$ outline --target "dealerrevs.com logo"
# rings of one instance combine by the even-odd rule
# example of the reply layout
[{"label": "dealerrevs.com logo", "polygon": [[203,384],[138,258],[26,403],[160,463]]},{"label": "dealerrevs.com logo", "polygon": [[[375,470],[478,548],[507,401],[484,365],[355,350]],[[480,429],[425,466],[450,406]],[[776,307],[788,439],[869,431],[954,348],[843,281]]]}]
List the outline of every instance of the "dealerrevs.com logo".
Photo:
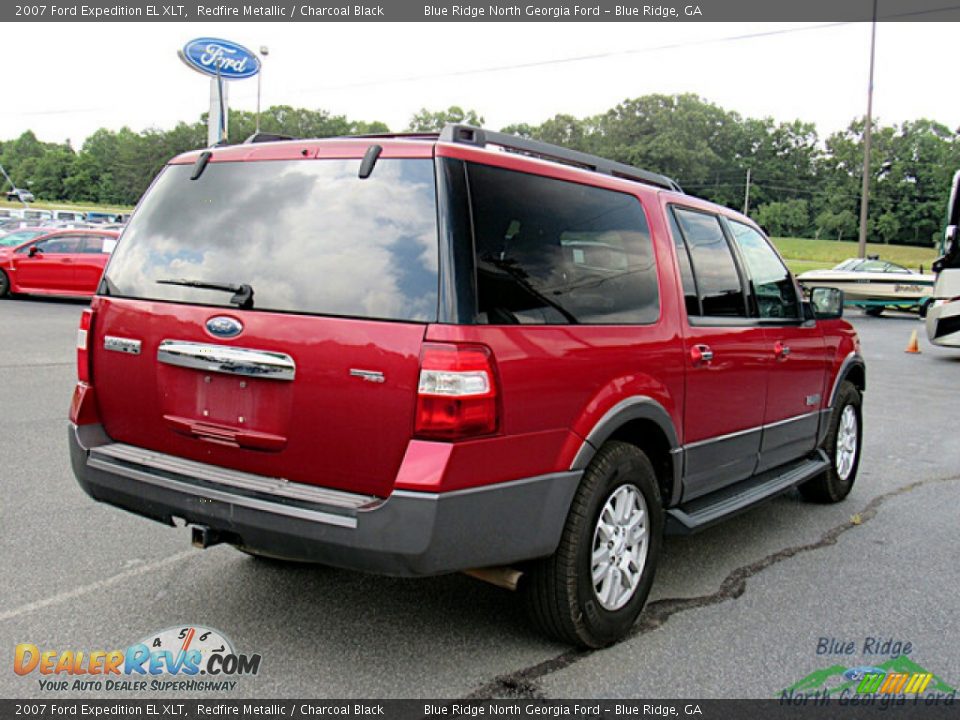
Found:
[{"label": "dealerrevs.com logo", "polygon": [[220,631],[196,625],[169,628],[150,635],[122,650],[89,650],[41,648],[31,643],[20,643],[15,647],[14,672],[22,676],[36,676],[41,691],[231,691],[236,688],[240,676],[255,676],[260,669],[261,654],[240,654],[235,651],[231,642]]}]

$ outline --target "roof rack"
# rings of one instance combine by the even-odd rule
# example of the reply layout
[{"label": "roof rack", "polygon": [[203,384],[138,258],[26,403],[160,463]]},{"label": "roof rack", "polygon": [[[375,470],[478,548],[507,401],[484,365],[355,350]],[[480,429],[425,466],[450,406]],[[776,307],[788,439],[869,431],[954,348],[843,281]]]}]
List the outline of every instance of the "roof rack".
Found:
[{"label": "roof rack", "polygon": [[456,124],[447,124],[439,136],[441,142],[451,142],[483,147],[489,144],[500,146],[507,150],[575,166],[595,172],[659,187],[678,192],[684,192],[679,184],[671,178],[583,152],[572,150],[551,144],[466,125]]},{"label": "roof rack", "polygon": [[247,137],[243,142],[243,144],[251,144],[268,142],[289,141],[298,140],[299,138],[283,134],[264,132],[257,132]]},{"label": "roof rack", "polygon": [[411,131],[409,132],[397,132],[369,133],[343,136],[349,138],[374,139],[425,140],[436,140],[440,137],[438,132],[423,132]]}]

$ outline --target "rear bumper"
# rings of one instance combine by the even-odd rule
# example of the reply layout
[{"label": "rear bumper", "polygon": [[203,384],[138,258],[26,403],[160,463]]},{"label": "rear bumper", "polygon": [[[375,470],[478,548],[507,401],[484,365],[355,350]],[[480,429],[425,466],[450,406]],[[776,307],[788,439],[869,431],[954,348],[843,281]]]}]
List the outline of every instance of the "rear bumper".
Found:
[{"label": "rear bumper", "polygon": [[80,485],[92,498],[173,526],[176,517],[192,525],[206,526],[228,542],[269,555],[397,576],[419,576],[508,564],[550,555],[556,548],[582,471],[558,473],[447,493],[396,491],[384,499],[318,491],[313,499],[281,494],[283,488],[298,489],[302,486],[206,466],[136,449],[113,444],[100,425],[70,425],[68,432],[72,467]]}]

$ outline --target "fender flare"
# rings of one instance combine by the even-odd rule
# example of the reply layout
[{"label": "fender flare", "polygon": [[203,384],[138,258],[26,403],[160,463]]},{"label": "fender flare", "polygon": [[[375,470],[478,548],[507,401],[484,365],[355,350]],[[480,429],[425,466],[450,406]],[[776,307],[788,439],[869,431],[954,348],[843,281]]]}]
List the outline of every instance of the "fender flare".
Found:
[{"label": "fender flare", "polygon": [[844,359],[834,379],[831,391],[825,409],[832,409],[841,384],[849,375],[852,370],[856,368],[863,372],[864,378],[864,391],[866,388],[866,365],[862,356],[858,351],[854,350],[849,353]]},{"label": "fender flare", "polygon": [[640,419],[651,421],[662,431],[668,443],[672,469],[672,487],[670,496],[664,499],[668,506],[674,505],[679,499],[682,487],[683,457],[677,433],[670,415],[661,404],[649,396],[638,395],[623,399],[612,407],[597,421],[584,440],[571,465],[570,470],[584,471],[597,451],[617,430],[630,421]]}]

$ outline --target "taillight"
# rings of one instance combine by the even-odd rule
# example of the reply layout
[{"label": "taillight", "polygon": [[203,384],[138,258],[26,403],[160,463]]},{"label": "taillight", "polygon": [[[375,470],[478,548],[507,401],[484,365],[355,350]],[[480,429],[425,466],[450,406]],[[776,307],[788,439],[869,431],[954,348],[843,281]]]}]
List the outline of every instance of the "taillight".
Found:
[{"label": "taillight", "polygon": [[415,433],[419,438],[450,440],[493,434],[498,430],[498,389],[492,354],[488,347],[479,345],[427,343],[422,348],[415,428]]},{"label": "taillight", "polygon": [[89,347],[92,337],[94,311],[91,309],[85,309],[81,316],[79,328],[77,334],[77,376],[79,381],[85,383],[90,383],[91,379],[90,356]]}]

